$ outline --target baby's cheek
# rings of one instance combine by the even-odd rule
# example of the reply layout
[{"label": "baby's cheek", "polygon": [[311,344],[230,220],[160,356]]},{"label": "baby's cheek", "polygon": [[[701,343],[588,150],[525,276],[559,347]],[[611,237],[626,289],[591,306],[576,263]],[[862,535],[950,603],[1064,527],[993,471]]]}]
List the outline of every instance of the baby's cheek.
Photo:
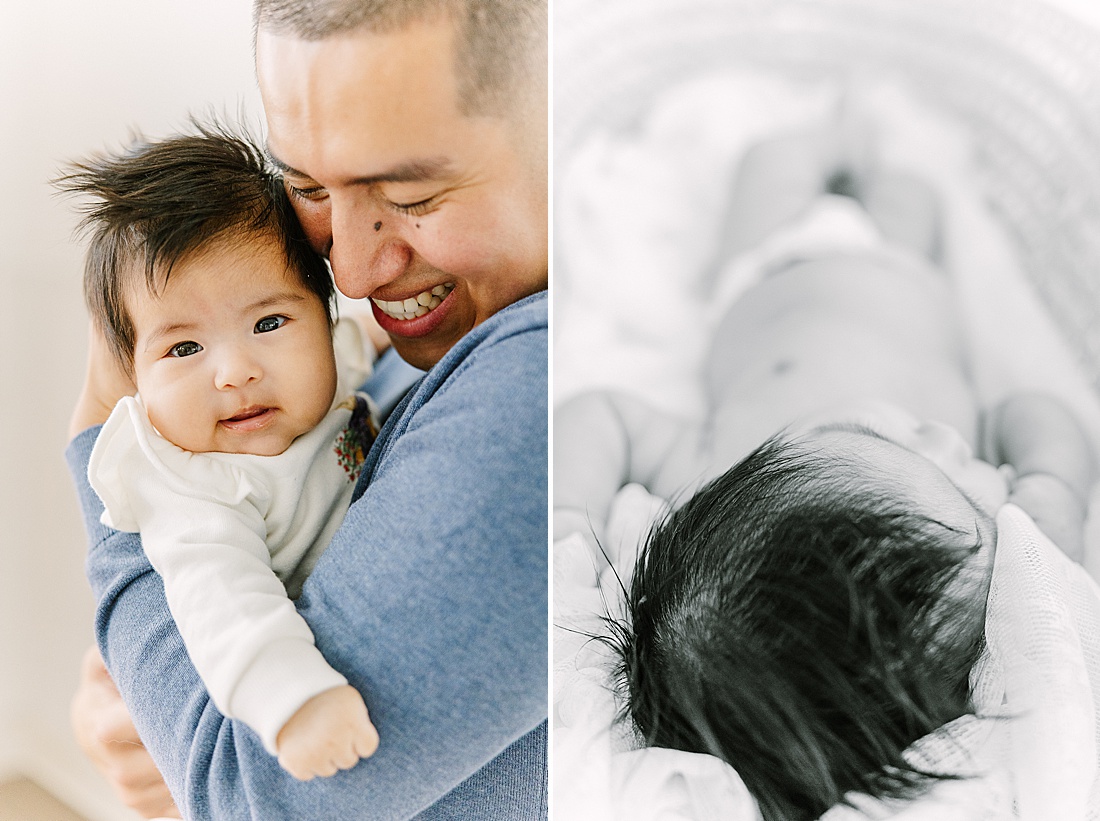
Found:
[{"label": "baby's cheek", "polygon": [[150,421],[153,426],[159,433],[170,441],[175,442],[179,437],[179,432],[171,415],[165,413],[163,407],[158,403],[154,403],[146,402],[146,410]]},{"label": "baby's cheek", "polygon": [[172,401],[173,396],[164,396],[163,391],[157,393],[156,398],[151,400],[142,397],[150,423],[164,438],[182,448],[194,451],[203,450],[199,442],[195,441],[194,424],[198,414],[198,410],[193,403],[180,400],[181,404],[177,405]]}]

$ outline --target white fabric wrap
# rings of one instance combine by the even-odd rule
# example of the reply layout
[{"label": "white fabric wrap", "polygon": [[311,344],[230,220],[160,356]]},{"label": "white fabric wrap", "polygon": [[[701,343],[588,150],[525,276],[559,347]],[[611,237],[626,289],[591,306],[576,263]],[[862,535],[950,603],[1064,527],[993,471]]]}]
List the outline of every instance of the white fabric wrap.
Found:
[{"label": "white fabric wrap", "polygon": [[1021,819],[1091,819],[1100,817],[1097,746],[1100,697],[1100,589],[1082,567],[1067,559],[1019,507],[1007,504],[997,515],[998,543],[988,604],[986,632],[988,651],[972,677],[978,710],[1013,717],[995,725],[994,732],[1006,735],[1007,765],[1012,776]]},{"label": "white fabric wrap", "polygon": [[[279,456],[186,452],[162,437],[151,424],[139,396],[121,399],[98,437],[89,464],[89,480],[106,507],[101,522],[119,530],[139,532],[151,565],[163,577],[167,600],[191,658],[219,711],[252,727],[273,755],[278,731],[305,702],[321,692],[348,682],[329,666],[315,646],[313,635],[291,601],[341,523],[355,486],[337,459],[333,442],[349,421],[351,409],[336,405],[316,428],[297,439]],[[352,369],[341,367],[338,391],[362,378],[364,358],[359,354]],[[355,330],[337,335],[345,342],[362,343]]]},{"label": "white fabric wrap", "polygon": [[[822,817],[827,821],[865,821],[869,818],[914,821],[1095,821],[1100,818],[1100,723],[1100,589],[1083,568],[1067,558],[1018,506],[1008,504],[997,513],[998,536],[987,609],[987,649],[971,676],[977,711],[993,720],[965,716],[911,746],[907,758],[931,770],[974,776],[940,783],[915,802],[888,805],[851,795],[855,808],[838,806]],[[616,497],[603,549],[612,565],[596,578],[598,548],[578,532],[555,544],[555,757],[561,764],[554,788],[557,806],[587,818],[680,821],[720,818],[748,821],[759,818],[755,804],[734,770],[713,757],[672,750],[640,748],[628,725],[614,723],[618,705],[609,676],[613,661],[604,646],[585,637],[602,631],[601,612],[618,616],[618,578],[629,584],[637,547],[665,503],[633,484]]]}]

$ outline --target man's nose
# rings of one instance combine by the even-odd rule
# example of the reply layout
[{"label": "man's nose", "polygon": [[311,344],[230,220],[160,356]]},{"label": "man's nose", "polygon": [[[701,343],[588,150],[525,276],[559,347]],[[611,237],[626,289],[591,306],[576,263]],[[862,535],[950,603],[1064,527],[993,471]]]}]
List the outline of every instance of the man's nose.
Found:
[{"label": "man's nose", "polygon": [[217,364],[215,374],[215,387],[219,390],[227,390],[233,388],[239,388],[261,379],[263,375],[262,368],[256,357],[250,355],[245,346],[228,347],[222,351]]},{"label": "man's nose", "polygon": [[410,267],[413,251],[395,231],[392,222],[400,217],[361,199],[333,197],[331,208],[331,245],[329,251],[329,259],[337,287],[349,298],[363,298],[369,296],[382,286],[400,277]]}]

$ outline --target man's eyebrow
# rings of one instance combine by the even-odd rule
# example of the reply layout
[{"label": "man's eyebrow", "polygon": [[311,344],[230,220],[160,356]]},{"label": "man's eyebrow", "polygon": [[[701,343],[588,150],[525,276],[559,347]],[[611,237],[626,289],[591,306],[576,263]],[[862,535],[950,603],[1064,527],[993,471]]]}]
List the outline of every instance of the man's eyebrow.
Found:
[{"label": "man's eyebrow", "polygon": [[369,185],[375,183],[387,182],[398,183],[435,181],[447,177],[451,169],[451,163],[445,157],[411,161],[399,164],[378,174],[364,177],[354,178],[349,182],[359,185]]},{"label": "man's eyebrow", "polygon": [[309,176],[289,165],[276,156],[271,150],[269,146],[265,144],[264,149],[264,154],[268,163],[280,174],[289,174],[301,177],[307,177]]},{"label": "man's eyebrow", "polygon": [[[446,177],[450,172],[452,164],[447,158],[438,157],[403,162],[376,174],[352,178],[348,182],[354,185],[367,185],[386,182],[398,183],[432,181]],[[313,179],[310,175],[287,164],[272,153],[269,147],[265,147],[265,154],[270,164],[281,174],[308,179]]]}]

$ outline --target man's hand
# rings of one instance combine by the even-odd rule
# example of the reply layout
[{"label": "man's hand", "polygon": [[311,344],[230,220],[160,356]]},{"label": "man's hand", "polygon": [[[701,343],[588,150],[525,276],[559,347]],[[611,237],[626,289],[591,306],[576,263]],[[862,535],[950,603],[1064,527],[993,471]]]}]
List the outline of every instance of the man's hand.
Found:
[{"label": "man's hand", "polygon": [[346,685],[322,692],[305,703],[289,720],[279,732],[276,743],[280,765],[297,779],[307,781],[316,776],[328,777],[340,770],[350,769],[362,758],[368,757],[376,751],[379,741],[378,733],[370,721],[366,706],[357,690]]},{"label": "man's hand", "polygon": [[71,703],[70,714],[75,737],[82,749],[111,785],[122,803],[148,818],[161,817],[182,818],[159,771],[139,738],[128,711],[96,648],[92,646],[85,654],[81,667],[80,683]]},{"label": "man's hand", "polygon": [[71,439],[84,430],[95,425],[104,423],[119,400],[125,396],[133,395],[137,389],[132,379],[123,369],[111,351],[101,330],[93,320],[89,328],[89,343],[85,382],[70,421],[69,438]]}]

